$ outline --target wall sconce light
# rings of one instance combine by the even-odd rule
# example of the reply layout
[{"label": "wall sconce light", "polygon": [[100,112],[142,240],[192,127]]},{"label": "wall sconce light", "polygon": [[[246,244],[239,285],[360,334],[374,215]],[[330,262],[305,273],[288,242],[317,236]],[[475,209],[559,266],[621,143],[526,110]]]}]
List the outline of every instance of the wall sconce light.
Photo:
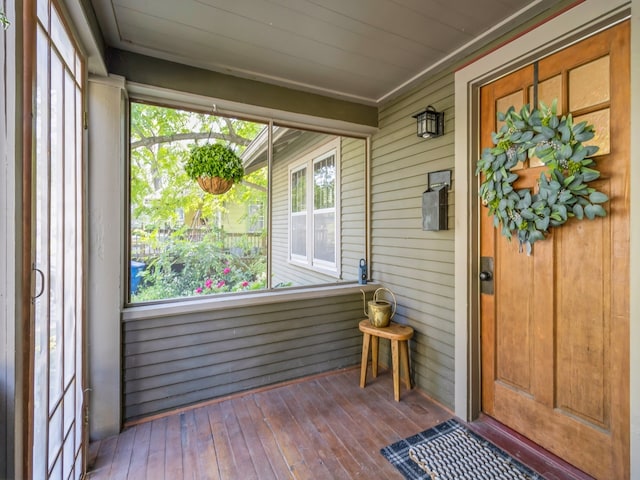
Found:
[{"label": "wall sconce light", "polygon": [[417,122],[417,136],[426,139],[440,136],[444,134],[444,112],[437,112],[433,106],[429,105],[424,111],[413,116]]}]

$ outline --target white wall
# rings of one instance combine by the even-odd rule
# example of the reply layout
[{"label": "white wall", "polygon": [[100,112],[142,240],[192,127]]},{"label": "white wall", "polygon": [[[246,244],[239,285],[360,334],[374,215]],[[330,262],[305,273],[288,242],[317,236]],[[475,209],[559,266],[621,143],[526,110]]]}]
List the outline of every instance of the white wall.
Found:
[{"label": "white wall", "polygon": [[123,303],[124,275],[123,233],[124,213],[124,187],[126,179],[124,165],[124,150],[126,143],[124,127],[124,80],[117,78],[90,78],[88,93],[89,127],[88,150],[88,243],[86,247],[88,256],[87,289],[87,340],[89,415],[90,421],[89,430],[90,438],[95,439],[118,433],[121,425],[121,320],[120,316]]}]

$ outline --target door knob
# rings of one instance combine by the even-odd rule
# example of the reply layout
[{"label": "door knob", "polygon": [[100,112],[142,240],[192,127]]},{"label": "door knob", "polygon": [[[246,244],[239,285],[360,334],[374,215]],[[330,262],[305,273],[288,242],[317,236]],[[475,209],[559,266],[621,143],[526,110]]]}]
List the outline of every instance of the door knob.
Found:
[{"label": "door knob", "polygon": [[482,271],[481,273],[480,271],[479,277],[481,281],[487,281],[492,279],[492,275],[491,272],[487,271]]}]

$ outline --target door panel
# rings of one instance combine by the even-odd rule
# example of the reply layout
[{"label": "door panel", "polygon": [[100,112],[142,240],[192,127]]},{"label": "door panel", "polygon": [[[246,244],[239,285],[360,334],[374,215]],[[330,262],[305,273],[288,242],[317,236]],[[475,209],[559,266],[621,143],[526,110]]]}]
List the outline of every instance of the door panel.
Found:
[{"label": "door panel", "polygon": [[[595,477],[623,479],[629,477],[628,330],[629,184],[629,26],[624,23],[538,61],[539,77],[538,98],[548,106],[557,97],[559,112],[570,112],[577,121],[584,119],[594,123],[598,136],[588,143],[601,146],[595,158],[602,177],[591,185],[610,196],[606,217],[591,221],[572,219],[561,227],[555,228],[546,239],[535,243],[531,257],[521,253],[516,239],[509,243],[493,226],[492,218],[481,212],[481,255],[495,258],[494,295],[481,294],[482,378],[483,411]],[[533,66],[528,66],[481,88],[481,147],[491,146],[491,132],[497,130],[496,113],[514,105],[516,109],[533,101]],[[545,167],[533,157],[519,165],[519,178],[513,188],[534,188]]]},{"label": "door panel", "polygon": [[36,27],[36,58],[34,108],[35,114],[34,197],[34,267],[39,273],[35,276],[33,318],[34,329],[32,402],[29,406],[32,411],[31,477],[35,479],[79,479],[83,473],[84,464],[83,421],[83,351],[82,224],[82,117],[84,69],[79,51],[51,1],[39,0]]}]

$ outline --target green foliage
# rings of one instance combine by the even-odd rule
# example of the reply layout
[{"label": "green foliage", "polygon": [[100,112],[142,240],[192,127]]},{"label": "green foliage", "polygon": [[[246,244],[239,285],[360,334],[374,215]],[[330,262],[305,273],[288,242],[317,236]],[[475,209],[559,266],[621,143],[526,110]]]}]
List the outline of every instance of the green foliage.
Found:
[{"label": "green foliage", "polygon": [[[130,200],[132,224],[143,227],[147,230],[169,226],[179,228],[182,222],[181,213],[194,214],[204,223],[225,212],[225,204],[240,200],[254,204],[253,197],[261,198],[265,195],[260,189],[235,187],[225,194],[213,197],[201,190],[197,183],[191,180],[184,169],[184,159],[188,157],[193,139],[208,138],[210,134],[229,143],[235,143],[239,153],[254,139],[265,126],[257,123],[132,102],[131,109]],[[252,175],[244,178],[261,186]]]},{"label": "green foliage", "polygon": [[[255,205],[266,204],[267,173],[265,169],[254,171],[244,176],[244,180],[224,195],[213,196],[205,193],[186,173],[184,164],[194,141],[205,140],[210,137],[224,143],[233,145],[238,154],[265,128],[264,124],[132,102],[131,111],[130,201],[132,242],[159,253],[153,258],[138,258],[132,252],[132,259],[147,262],[139,289],[131,300],[136,302],[176,298],[195,295],[195,290],[209,278],[219,281],[225,268],[233,268],[234,280],[227,279],[226,288],[218,291],[231,291],[254,288],[264,288],[265,259],[259,255],[239,257],[227,253],[219,239],[218,221],[223,218],[232,204]],[[209,228],[209,232],[204,238],[195,240],[189,237],[194,228],[199,230]],[[163,232],[172,231],[168,239]],[[241,287],[244,281],[250,282],[246,287]]]},{"label": "green foliage", "polygon": [[196,145],[192,146],[190,153],[189,158],[184,167],[187,174],[193,181],[200,177],[218,177],[235,182],[239,182],[244,177],[244,170],[241,160],[230,147],[217,143],[212,144]]},{"label": "green foliage", "polygon": [[6,16],[4,12],[0,10],[0,24],[4,30],[8,29],[8,28],[11,24],[11,23]]},{"label": "green foliage", "polygon": [[257,254],[247,257],[234,255],[224,250],[218,233],[214,228],[200,242],[193,242],[182,232],[175,232],[163,246],[161,253],[150,261],[142,273],[142,281],[137,293],[132,296],[132,302],[138,302],[187,297],[202,294],[213,294],[265,288],[266,259],[264,255]]},{"label": "green foliage", "polygon": [[[516,234],[521,246],[525,246],[527,253],[531,253],[532,244],[545,238],[551,227],[561,226],[571,217],[592,219],[607,216],[601,204],[609,200],[606,195],[589,186],[589,182],[599,178],[600,174],[594,167],[595,163],[590,157],[597,152],[598,147],[582,145],[594,137],[594,127],[584,122],[574,125],[571,114],[560,118],[556,115],[556,101],[549,108],[542,104],[540,110],[529,111],[529,106],[525,105],[518,114],[513,106],[505,113],[498,113],[498,119],[505,122],[500,131],[491,133],[494,147],[485,148],[477,165],[476,175],[483,175],[479,193],[483,203],[494,217],[494,226],[501,229],[502,234],[509,239]],[[513,169],[517,164],[536,155],[548,168],[547,172],[541,174],[538,183],[538,192],[534,193],[529,189],[514,190],[513,186],[520,176]]]}]

